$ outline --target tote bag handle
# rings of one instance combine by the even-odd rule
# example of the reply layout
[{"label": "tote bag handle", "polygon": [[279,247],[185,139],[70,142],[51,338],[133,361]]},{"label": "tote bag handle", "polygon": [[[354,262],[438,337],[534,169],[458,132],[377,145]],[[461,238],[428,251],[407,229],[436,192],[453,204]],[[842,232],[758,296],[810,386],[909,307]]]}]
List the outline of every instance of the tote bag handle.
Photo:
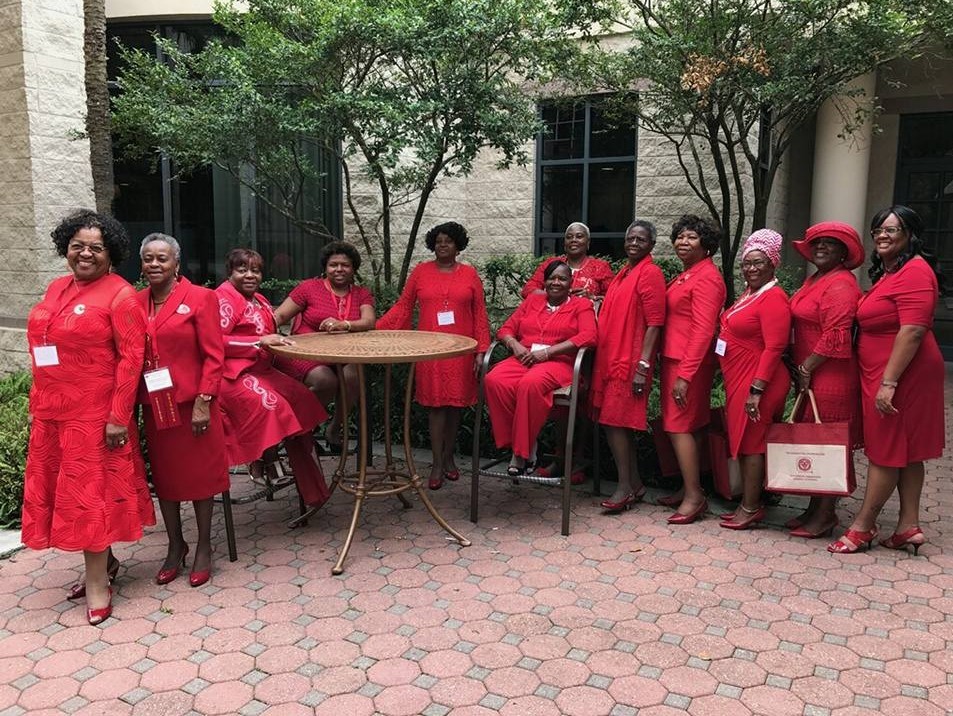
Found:
[{"label": "tote bag handle", "polygon": [[793,405],[787,423],[795,423],[795,416],[801,404],[803,398],[806,394],[810,401],[814,417],[814,422],[817,424],[821,424],[815,397],[811,389],[807,389],[806,391],[799,392]]}]

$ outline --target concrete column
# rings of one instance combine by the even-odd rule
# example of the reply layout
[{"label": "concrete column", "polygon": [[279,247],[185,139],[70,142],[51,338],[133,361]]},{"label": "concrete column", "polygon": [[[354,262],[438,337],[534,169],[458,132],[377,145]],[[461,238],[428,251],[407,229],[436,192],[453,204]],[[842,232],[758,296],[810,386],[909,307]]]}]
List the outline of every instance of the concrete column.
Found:
[{"label": "concrete column", "polygon": [[94,206],[88,142],[82,137],[86,109],[83,42],[84,21],[82,0],[0,0],[0,288],[0,373],[28,366],[24,328],[28,312],[40,297],[51,279],[63,273],[66,263],[54,253],[49,233],[57,220],[72,208]]},{"label": "concrete column", "polygon": [[811,207],[811,223],[834,220],[848,223],[861,232],[866,225],[866,201],[872,139],[872,121],[869,117],[862,126],[849,134],[845,133],[844,111],[852,112],[855,106],[869,106],[874,98],[876,78],[874,72],[854,79],[850,88],[863,90],[863,96],[833,98],[823,104],[817,115]]}]

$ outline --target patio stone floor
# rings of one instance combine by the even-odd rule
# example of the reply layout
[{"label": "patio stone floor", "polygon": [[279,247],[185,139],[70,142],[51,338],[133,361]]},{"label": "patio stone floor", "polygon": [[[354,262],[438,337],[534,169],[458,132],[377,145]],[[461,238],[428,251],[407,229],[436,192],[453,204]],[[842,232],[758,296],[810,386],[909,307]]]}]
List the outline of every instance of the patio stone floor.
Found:
[{"label": "patio stone floor", "polygon": [[[192,590],[184,576],[162,588],[151,581],[165,553],[162,527],[151,529],[141,542],[115,549],[122,562],[112,618],[97,628],[85,624],[85,605],[66,602],[63,591],[79,577],[79,555],[23,550],[0,564],[0,716],[28,714],[288,714],[364,715],[659,716],[688,713],[697,716],[860,716],[939,716],[953,712],[953,461],[950,448],[943,459],[929,463],[922,510],[928,543],[918,556],[877,547],[866,553],[840,557],[825,552],[826,540],[795,540],[780,527],[802,502],[789,498],[770,511],[766,527],[746,532],[722,531],[713,515],[691,526],[668,527],[665,508],[647,504],[617,516],[602,516],[597,499],[583,490],[576,492],[570,537],[559,536],[559,495],[554,489],[481,480],[481,521],[468,522],[468,478],[431,494],[446,519],[474,542],[464,549],[449,539],[418,503],[405,512],[394,498],[369,502],[342,576],[329,574],[350,517],[348,500],[338,493],[307,527],[290,531],[283,525],[297,507],[290,495],[235,508],[239,561],[228,563],[220,514],[216,513],[216,563],[211,583]],[[858,506],[862,488],[839,506],[842,525]],[[880,527],[888,535],[896,516],[895,498],[886,508]],[[949,407],[946,440],[953,445]]]}]

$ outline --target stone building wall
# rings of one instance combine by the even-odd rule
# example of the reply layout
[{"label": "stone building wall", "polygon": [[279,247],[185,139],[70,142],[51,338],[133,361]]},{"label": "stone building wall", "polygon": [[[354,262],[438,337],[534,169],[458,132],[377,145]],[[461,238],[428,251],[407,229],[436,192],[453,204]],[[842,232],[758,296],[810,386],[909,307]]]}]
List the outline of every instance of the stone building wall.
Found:
[{"label": "stone building wall", "polygon": [[64,261],[53,252],[49,232],[59,218],[70,209],[93,204],[88,141],[73,138],[83,130],[85,109],[83,38],[83,3],[79,0],[0,0],[0,256],[0,374],[28,364],[24,324],[30,307],[39,299],[50,280],[64,271]]}]

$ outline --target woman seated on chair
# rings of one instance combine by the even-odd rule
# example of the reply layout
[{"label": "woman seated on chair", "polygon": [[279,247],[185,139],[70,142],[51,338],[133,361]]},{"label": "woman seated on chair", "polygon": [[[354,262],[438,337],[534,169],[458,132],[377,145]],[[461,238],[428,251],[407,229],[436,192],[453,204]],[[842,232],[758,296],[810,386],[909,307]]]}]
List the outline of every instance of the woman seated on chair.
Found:
[{"label": "woman seated on chair", "polygon": [[572,273],[568,264],[557,260],[547,266],[544,273],[544,293],[530,293],[499,330],[496,336],[513,352],[512,356],[495,365],[486,377],[484,387],[494,439],[498,448],[511,447],[513,453],[507,472],[514,476],[531,473],[534,466],[527,461],[537,436],[553,405],[553,391],[572,382],[574,358],[579,348],[594,346],[596,342],[596,323],[592,302],[586,298],[570,297]]},{"label": "woman seated on chair", "polygon": [[[283,440],[301,498],[308,507],[318,507],[327,500],[329,492],[323,473],[314,453],[311,431],[328,416],[314,394],[301,383],[274,368],[271,354],[265,347],[275,345],[293,345],[293,340],[277,334],[271,304],[257,291],[262,280],[263,259],[256,251],[236,247],[226,255],[227,279],[217,289],[221,330],[224,335],[225,365],[220,397],[224,418],[226,445],[230,464],[252,464],[261,459],[265,452]],[[254,474],[263,468],[260,464],[251,468]]]},{"label": "woman seated on chair", "polygon": [[[374,298],[368,289],[355,285],[355,278],[361,264],[361,257],[353,245],[344,241],[332,241],[323,248],[320,257],[321,277],[303,280],[274,312],[277,325],[282,325],[299,316],[292,333],[339,332],[361,332],[375,328]],[[334,366],[300,359],[279,358],[276,363],[278,368],[292,377],[303,381],[317,396],[325,407],[335,399],[339,389],[338,374]],[[337,408],[325,431],[328,454],[341,454],[341,410]],[[355,365],[344,365],[343,370],[349,404],[353,405],[358,393],[357,372]]]},{"label": "woman seated on chair", "polygon": [[189,581],[196,588],[209,580],[212,559],[211,532],[213,496],[229,490],[228,466],[222,418],[215,398],[219,393],[224,361],[217,295],[207,288],[194,285],[179,274],[181,250],[176,238],[155,232],[144,237],[140,249],[141,269],[149,285],[136,295],[147,316],[144,380],[140,381],[138,400],[142,405],[153,482],[169,540],[165,560],[155,577],[156,584],[166,584],[176,579],[190,549],[182,534],[180,502],[191,501],[195,512],[198,539]]}]

